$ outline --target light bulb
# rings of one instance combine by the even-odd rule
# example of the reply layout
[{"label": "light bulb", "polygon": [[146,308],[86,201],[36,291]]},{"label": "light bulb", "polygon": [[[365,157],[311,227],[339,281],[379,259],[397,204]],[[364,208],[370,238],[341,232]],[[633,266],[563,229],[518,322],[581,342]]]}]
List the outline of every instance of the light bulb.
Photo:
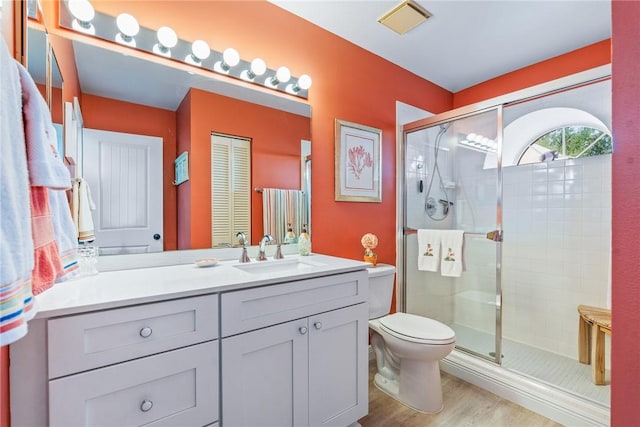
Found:
[{"label": "light bulb", "polygon": [[205,41],[201,40],[197,40],[192,43],[192,51],[194,56],[200,60],[204,60],[210,56],[210,47]]},{"label": "light bulb", "polygon": [[211,52],[209,46],[205,41],[201,40],[197,40],[192,43],[192,53],[188,54],[185,58],[185,62],[189,64],[197,66],[201,66],[203,60],[209,57]]},{"label": "light bulb", "polygon": [[136,18],[131,15],[126,13],[123,13],[117,16],[116,23],[118,28],[122,34],[129,37],[133,37],[138,34],[140,28]]},{"label": "light bulb", "polygon": [[136,42],[134,36],[138,34],[139,30],[139,25],[137,21],[133,16],[129,14],[123,13],[118,16],[116,20],[117,27],[120,31],[115,38],[116,42],[133,47],[136,47]]},{"label": "light bulb", "polygon": [[67,4],[70,12],[74,18],[72,22],[72,28],[77,31],[93,35],[95,35],[95,28],[91,22],[95,16],[95,10],[88,0],[69,0]]},{"label": "light bulb", "polygon": [[275,78],[278,82],[272,82],[275,84],[284,83],[288,82],[291,77],[291,75],[290,71],[287,67],[283,66],[277,69],[276,73]]},{"label": "light bulb", "polygon": [[177,36],[175,32],[172,28],[166,26],[162,26],[157,32],[157,37],[159,42],[165,47],[169,49],[173,47],[177,44]]},{"label": "light bulb", "polygon": [[226,63],[227,68],[235,66],[240,62],[240,57],[238,51],[232,48],[227,48],[223,53],[223,60],[225,65]]},{"label": "light bulb", "polygon": [[253,77],[263,75],[266,71],[267,67],[265,61],[260,58],[255,58],[251,63],[250,69],[253,75]]},{"label": "light bulb", "polygon": [[260,58],[255,58],[251,63],[248,69],[244,70],[240,73],[240,77],[244,80],[253,82],[256,77],[262,75],[266,72],[267,68],[265,61]]},{"label": "light bulb", "polygon": [[162,56],[171,57],[171,48],[177,44],[177,36],[174,30],[166,26],[164,26],[158,29],[157,34],[158,43],[153,46],[153,52]]},{"label": "light bulb", "polygon": [[298,79],[297,85],[299,89],[303,90],[307,90],[311,87],[312,83],[312,81],[311,77],[306,74],[302,74]]},{"label": "light bulb", "polygon": [[74,17],[81,22],[85,23],[89,23],[95,16],[95,11],[91,3],[87,0],[68,0],[68,6],[71,13]]}]

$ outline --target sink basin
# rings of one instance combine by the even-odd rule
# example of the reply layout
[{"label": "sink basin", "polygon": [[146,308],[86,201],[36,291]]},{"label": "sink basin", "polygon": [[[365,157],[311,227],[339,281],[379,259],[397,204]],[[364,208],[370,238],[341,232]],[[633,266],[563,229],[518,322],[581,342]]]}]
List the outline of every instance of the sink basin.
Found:
[{"label": "sink basin", "polygon": [[326,264],[310,260],[304,260],[297,258],[292,259],[273,260],[263,261],[253,261],[250,263],[246,263],[233,265],[233,267],[249,273],[256,274],[291,273],[297,273],[311,270],[318,267],[326,266]]}]

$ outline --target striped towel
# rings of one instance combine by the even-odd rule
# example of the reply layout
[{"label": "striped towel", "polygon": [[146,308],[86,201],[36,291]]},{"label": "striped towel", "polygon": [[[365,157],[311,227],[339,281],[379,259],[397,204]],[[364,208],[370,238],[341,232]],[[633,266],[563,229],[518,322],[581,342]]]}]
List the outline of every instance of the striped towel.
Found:
[{"label": "striped towel", "polygon": [[278,242],[284,242],[287,231],[287,224],[292,224],[293,231],[297,236],[301,232],[303,225],[308,223],[308,215],[305,194],[299,190],[290,190],[269,188],[265,188],[262,193],[263,201],[263,229],[265,234],[270,234]]},{"label": "striped towel", "polygon": [[0,242],[0,318],[0,346],[11,344],[27,334],[27,323],[35,314],[32,292],[31,273],[34,263],[34,252],[30,219],[29,186],[22,111],[21,90],[18,70],[0,34],[0,96],[2,114],[0,114],[0,180]]}]

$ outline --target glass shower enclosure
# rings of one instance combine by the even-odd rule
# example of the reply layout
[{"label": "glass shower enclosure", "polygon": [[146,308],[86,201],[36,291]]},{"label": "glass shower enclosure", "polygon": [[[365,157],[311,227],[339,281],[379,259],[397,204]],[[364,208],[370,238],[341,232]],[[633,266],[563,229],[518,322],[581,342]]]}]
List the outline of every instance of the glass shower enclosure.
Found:
[{"label": "glass shower enclosure", "polygon": [[[404,272],[406,282],[415,284],[406,288],[403,298],[404,312],[425,315],[450,326],[456,332],[456,348],[500,364],[501,356],[501,318],[502,184],[501,180],[502,108],[497,107],[449,118],[443,115],[407,124],[404,128],[405,151],[403,240],[404,248]],[[418,231],[422,230],[460,230],[464,232],[463,245],[464,255],[462,272],[459,277],[442,276],[440,268],[434,272],[419,269]],[[440,257],[446,257],[448,248],[442,247]]]}]

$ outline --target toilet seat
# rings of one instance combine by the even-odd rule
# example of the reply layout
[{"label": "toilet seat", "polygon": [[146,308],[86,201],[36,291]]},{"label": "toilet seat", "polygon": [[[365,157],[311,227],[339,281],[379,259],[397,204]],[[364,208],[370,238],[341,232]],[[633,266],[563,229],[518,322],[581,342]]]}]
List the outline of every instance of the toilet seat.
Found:
[{"label": "toilet seat", "polygon": [[450,344],[455,342],[455,333],[451,328],[444,324],[435,320],[411,314],[398,312],[378,319],[382,329],[388,333],[400,339],[423,344],[442,345]]}]

